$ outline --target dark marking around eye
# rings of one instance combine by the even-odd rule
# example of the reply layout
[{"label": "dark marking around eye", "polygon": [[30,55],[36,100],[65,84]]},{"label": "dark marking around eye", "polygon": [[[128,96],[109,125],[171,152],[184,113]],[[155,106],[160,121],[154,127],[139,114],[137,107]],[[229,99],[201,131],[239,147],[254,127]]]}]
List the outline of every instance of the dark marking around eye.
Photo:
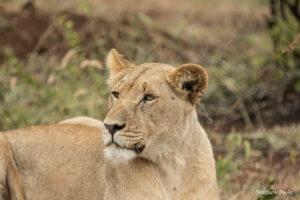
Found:
[{"label": "dark marking around eye", "polygon": [[172,96],[171,97],[172,100],[176,100],[176,98]]},{"label": "dark marking around eye", "polygon": [[143,100],[146,101],[151,101],[155,99],[155,97],[153,95],[149,94],[148,94],[144,96]]},{"label": "dark marking around eye", "polygon": [[115,98],[119,98],[120,93],[115,91],[110,92],[112,93],[112,94]]},{"label": "dark marking around eye", "polygon": [[140,108],[141,111],[144,111],[144,103],[143,103]]}]

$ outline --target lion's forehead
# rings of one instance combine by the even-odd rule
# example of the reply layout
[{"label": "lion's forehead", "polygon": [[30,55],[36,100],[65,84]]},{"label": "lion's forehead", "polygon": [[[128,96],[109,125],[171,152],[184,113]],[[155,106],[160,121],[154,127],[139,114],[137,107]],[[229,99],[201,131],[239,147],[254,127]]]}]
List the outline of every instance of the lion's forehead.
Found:
[{"label": "lion's forehead", "polygon": [[166,78],[165,79],[165,75],[171,72],[174,68],[173,66],[167,64],[153,63],[147,63],[135,67],[126,73],[122,79],[116,84],[116,88],[120,89],[119,90],[128,88],[128,90],[132,89],[136,90],[136,87],[133,86],[138,86],[146,82],[152,84],[156,84],[154,83],[160,84],[164,82]]}]

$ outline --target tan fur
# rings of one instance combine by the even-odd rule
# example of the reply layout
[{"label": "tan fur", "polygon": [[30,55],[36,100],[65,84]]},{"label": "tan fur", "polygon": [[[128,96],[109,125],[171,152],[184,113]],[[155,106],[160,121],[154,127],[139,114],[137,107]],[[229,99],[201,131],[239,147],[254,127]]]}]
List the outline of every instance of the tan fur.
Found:
[{"label": "tan fur", "polygon": [[17,170],[15,162],[11,151],[11,147],[9,142],[5,136],[0,131],[0,200],[9,199],[7,198],[14,200],[25,200],[23,188],[20,176]]},{"label": "tan fur", "polygon": [[[200,99],[207,87],[207,74],[201,66],[193,64],[188,64],[181,66],[176,69],[170,65],[157,63],[148,63],[136,66],[127,60],[115,50],[112,50],[107,58],[108,66],[111,70],[109,82],[114,94],[109,96],[108,112],[104,121],[106,125],[118,124],[125,125],[112,136],[107,129],[101,129],[103,123],[90,118],[77,118],[65,121],[57,125],[34,127],[12,131],[5,133],[10,143],[18,171],[21,177],[27,199],[74,199],[135,200],[219,200],[216,176],[215,163],[211,146],[206,134],[197,120],[195,105]],[[151,94],[149,98],[144,97]]]},{"label": "tan fur", "polygon": [[[5,135],[10,143],[15,163],[22,182],[25,193],[25,199],[32,200],[98,200],[103,198],[105,184],[104,179],[104,174],[103,143],[101,135],[101,129],[94,127],[72,124],[60,124],[56,125],[52,125],[32,127],[5,132],[1,135]],[[9,187],[7,191],[14,195],[15,192]],[[10,167],[6,169],[7,175]],[[1,149],[4,147],[1,144]]]},{"label": "tan fur", "polygon": [[79,124],[86,125],[94,127],[98,127],[99,128],[104,129],[104,123],[99,120],[94,119],[89,117],[81,116],[82,117],[77,117],[69,119],[64,120],[59,122],[58,124]]}]

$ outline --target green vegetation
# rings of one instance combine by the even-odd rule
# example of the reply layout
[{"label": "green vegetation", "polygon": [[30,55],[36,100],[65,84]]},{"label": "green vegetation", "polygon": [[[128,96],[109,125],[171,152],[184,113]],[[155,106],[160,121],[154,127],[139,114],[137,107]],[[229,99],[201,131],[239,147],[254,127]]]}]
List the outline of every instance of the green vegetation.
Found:
[{"label": "green vegetation", "polygon": [[44,124],[55,123],[60,120],[75,116],[84,115],[102,119],[106,111],[106,100],[108,92],[106,88],[104,72],[91,66],[84,69],[80,67],[80,56],[75,54],[72,59],[72,63],[70,63],[63,68],[59,65],[54,67],[45,62],[42,66],[33,66],[29,65],[23,66],[16,57],[10,56],[6,58],[0,69],[1,78],[0,97],[0,125],[1,129],[10,129],[24,127],[37,124]]},{"label": "green vegetation", "polygon": [[282,1],[271,1],[270,8],[271,8],[270,29],[270,34],[272,39],[274,50],[272,54],[272,60],[276,67],[277,72],[277,76],[281,78],[287,76],[293,79],[293,83],[295,90],[300,91],[300,44],[300,5],[299,0],[286,0]]}]

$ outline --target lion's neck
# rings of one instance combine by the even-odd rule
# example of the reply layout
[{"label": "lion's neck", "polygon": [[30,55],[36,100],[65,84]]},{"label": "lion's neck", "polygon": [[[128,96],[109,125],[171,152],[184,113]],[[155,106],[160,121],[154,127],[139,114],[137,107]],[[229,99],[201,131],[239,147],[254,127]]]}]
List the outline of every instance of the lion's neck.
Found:
[{"label": "lion's neck", "polygon": [[[186,121],[186,127],[185,131],[179,134],[184,136],[183,140],[178,144],[177,148],[171,150],[162,156],[157,163],[160,176],[160,178],[165,186],[168,193],[174,194],[178,193],[193,181],[192,179],[198,179],[198,177],[205,176],[205,172],[203,168],[207,169],[214,170],[215,164],[213,159],[213,155],[211,145],[209,141],[205,132],[199,123],[198,120],[196,111],[193,111],[188,117]],[[205,165],[210,165],[209,167],[205,167]],[[200,173],[203,172],[204,175]]]},{"label": "lion's neck", "polygon": [[156,162],[160,165],[164,166],[169,163],[181,166],[185,166],[185,162],[189,161],[190,157],[194,157],[195,154],[203,154],[202,152],[207,150],[209,151],[212,149],[202,149],[205,148],[210,148],[211,146],[206,133],[198,121],[196,110],[187,115],[183,129],[178,132],[178,131],[173,130],[174,134],[179,135],[180,140],[176,141],[172,141],[172,145],[168,144],[170,148],[162,154]]}]

